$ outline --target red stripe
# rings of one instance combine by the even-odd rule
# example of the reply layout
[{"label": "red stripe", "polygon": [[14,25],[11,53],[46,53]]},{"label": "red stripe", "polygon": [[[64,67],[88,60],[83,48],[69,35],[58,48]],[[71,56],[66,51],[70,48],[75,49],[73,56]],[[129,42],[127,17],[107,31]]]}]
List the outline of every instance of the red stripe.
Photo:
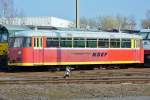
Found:
[{"label": "red stripe", "polygon": [[[23,60],[23,63],[48,63],[53,62],[51,63],[64,62],[94,62],[115,61],[140,61],[142,64],[143,60],[143,49],[126,49],[122,50],[116,49],[109,50],[105,49],[95,49],[97,50],[90,49],[84,50],[76,49],[78,50],[69,49],[71,50],[64,49],[66,50],[56,49],[37,49],[29,48],[25,48],[21,51],[23,52],[22,56]],[[13,50],[9,53],[13,53],[15,55],[13,51]],[[10,57],[11,59],[11,56]]]}]

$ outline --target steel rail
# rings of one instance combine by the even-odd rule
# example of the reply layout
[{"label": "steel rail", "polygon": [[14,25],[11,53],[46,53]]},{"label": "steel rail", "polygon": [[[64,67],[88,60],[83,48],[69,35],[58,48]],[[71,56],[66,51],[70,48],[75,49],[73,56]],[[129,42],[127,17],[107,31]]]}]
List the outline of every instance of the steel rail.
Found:
[{"label": "steel rail", "polygon": [[150,83],[150,78],[88,78],[84,79],[80,78],[70,78],[66,79],[41,79],[37,80],[39,79],[36,79],[32,80],[34,79],[19,80],[0,80],[0,84],[6,84],[4,85],[9,84],[72,84],[76,83],[81,84],[101,84],[99,83],[111,84],[116,83],[114,84],[119,83],[138,83],[136,84],[141,83]]}]

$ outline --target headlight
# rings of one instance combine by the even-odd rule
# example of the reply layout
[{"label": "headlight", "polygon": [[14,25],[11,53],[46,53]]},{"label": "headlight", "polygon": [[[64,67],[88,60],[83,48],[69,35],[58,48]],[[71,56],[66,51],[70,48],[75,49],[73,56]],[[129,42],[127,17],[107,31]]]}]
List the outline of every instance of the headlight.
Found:
[{"label": "headlight", "polygon": [[22,53],[22,51],[18,51],[18,55],[21,55]]}]

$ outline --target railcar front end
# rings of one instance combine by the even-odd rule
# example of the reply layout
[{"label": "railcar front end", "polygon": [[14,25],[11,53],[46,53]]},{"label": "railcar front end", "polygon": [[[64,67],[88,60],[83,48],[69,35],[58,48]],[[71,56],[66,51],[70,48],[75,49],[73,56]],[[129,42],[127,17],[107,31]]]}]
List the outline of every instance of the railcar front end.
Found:
[{"label": "railcar front end", "polygon": [[0,65],[5,65],[6,67],[8,60],[8,54],[7,56],[8,48],[8,44],[9,36],[14,35],[14,31],[15,32],[26,30],[31,30],[25,26],[15,25],[1,25],[0,23]]}]

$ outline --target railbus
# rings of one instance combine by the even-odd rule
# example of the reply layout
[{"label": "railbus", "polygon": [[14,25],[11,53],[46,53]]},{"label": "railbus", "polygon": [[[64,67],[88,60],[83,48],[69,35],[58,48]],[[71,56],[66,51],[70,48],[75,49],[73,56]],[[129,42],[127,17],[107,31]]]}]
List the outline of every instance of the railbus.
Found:
[{"label": "railbus", "polygon": [[65,66],[70,65],[68,66],[77,65],[87,65],[108,64],[136,64],[143,63],[144,61],[144,51],[142,45],[142,37],[137,35],[125,33],[105,32],[83,31],[64,31],[58,30],[44,31],[40,31],[36,30],[38,31],[26,31],[16,32],[14,37],[13,35],[9,40],[9,50],[8,55],[9,59],[8,63],[10,67],[19,66],[19,67],[24,66],[46,66],[63,65]]},{"label": "railbus", "polygon": [[13,25],[0,25],[0,65],[8,64],[7,63],[7,56],[8,44],[8,40],[9,36],[14,34],[14,32],[26,30],[28,30],[30,29],[25,26]]}]

